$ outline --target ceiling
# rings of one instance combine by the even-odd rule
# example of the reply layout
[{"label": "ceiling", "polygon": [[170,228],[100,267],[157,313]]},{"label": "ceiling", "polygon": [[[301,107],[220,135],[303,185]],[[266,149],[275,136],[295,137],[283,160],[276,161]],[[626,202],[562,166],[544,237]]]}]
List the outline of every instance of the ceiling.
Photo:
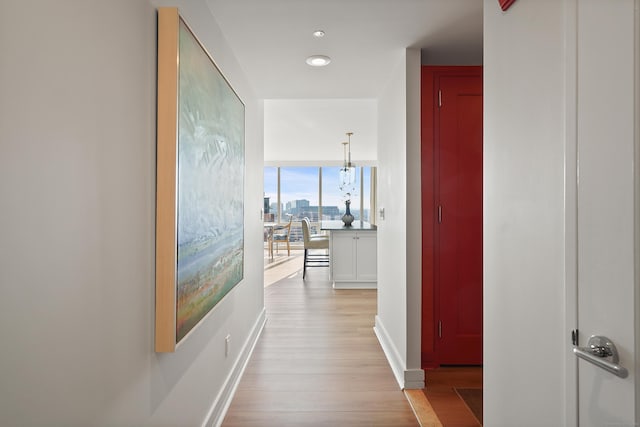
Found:
[{"label": "ceiling", "polygon": [[[423,63],[458,64],[482,64],[482,0],[206,0],[207,4],[230,46],[259,98],[272,99],[377,98],[386,84],[394,67],[398,65],[405,47],[420,48],[423,52]],[[325,67],[310,67],[304,60],[315,53],[331,57],[331,63]],[[312,33],[316,30],[324,30],[325,36],[317,39]]]}]

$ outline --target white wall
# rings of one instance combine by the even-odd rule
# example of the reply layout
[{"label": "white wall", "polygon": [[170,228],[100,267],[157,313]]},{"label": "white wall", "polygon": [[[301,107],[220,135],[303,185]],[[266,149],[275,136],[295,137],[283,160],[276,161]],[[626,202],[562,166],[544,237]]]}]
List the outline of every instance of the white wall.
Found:
[{"label": "white wall", "polygon": [[407,310],[407,367],[412,373],[406,375],[418,380],[418,384],[412,384],[413,388],[423,388],[424,374],[421,368],[421,337],[422,315],[422,245],[421,160],[421,73],[420,52],[415,49],[408,49],[406,61],[406,99],[407,109],[406,113],[407,143],[406,174],[407,196],[406,204],[407,252],[407,298],[406,302]]},{"label": "white wall", "polygon": [[564,351],[568,333],[564,325],[564,153],[565,148],[564,27],[563,5],[555,0],[517,2],[504,14],[495,0],[484,0],[484,326],[484,424],[492,426],[564,426]]},{"label": "white wall", "polygon": [[376,318],[376,331],[398,381],[402,388],[421,388],[424,383],[424,374],[420,367],[420,297],[421,293],[420,170],[420,50],[410,49],[404,52],[393,72],[391,79],[379,98],[378,123],[379,142],[378,147],[379,168],[378,175],[378,206],[385,211],[385,218],[378,221],[378,312]]},{"label": "white wall", "polygon": [[[198,426],[218,407],[212,407],[263,309],[261,224],[262,184],[260,175],[246,177],[245,278],[173,354],[156,354],[153,350],[154,324],[155,105],[156,13],[148,0],[114,0],[107,3],[90,0],[31,1],[5,0],[0,17],[0,197],[2,209],[0,228],[0,339],[3,348],[0,358],[0,425],[56,426],[116,425],[121,426],[165,425]],[[206,26],[214,35],[203,41],[247,105],[247,169],[262,168],[262,106],[253,96],[231,52],[216,34],[216,24],[202,2],[191,2],[184,15],[197,34]],[[231,333],[231,355],[224,357],[224,337]]]},{"label": "white wall", "polygon": [[346,132],[353,132],[351,143],[352,160],[358,165],[374,165],[377,158],[377,101],[373,99],[273,99],[264,101],[264,111],[265,119],[264,128],[265,164],[281,165],[289,163],[319,165],[340,165],[344,158],[342,142],[347,141]]}]

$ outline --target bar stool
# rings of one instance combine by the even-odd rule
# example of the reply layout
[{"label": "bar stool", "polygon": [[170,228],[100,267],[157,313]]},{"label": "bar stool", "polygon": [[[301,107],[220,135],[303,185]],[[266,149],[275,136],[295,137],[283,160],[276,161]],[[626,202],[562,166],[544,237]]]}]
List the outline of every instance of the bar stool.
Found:
[{"label": "bar stool", "polygon": [[[310,221],[306,217],[301,220],[303,233],[304,247],[303,276],[303,280],[306,275],[306,271],[307,267],[329,267],[329,238],[327,235],[319,234],[311,234]],[[308,252],[311,250],[327,250],[326,254],[312,254]]]}]

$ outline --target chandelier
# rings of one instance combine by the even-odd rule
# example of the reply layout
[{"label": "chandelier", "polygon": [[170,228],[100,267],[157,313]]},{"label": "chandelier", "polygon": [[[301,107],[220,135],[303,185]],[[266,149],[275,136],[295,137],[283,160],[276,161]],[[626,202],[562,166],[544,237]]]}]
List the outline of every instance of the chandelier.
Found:
[{"label": "chandelier", "polygon": [[340,176],[339,187],[342,192],[350,195],[354,193],[356,188],[356,166],[351,160],[350,139],[354,132],[347,132],[348,140],[347,142],[343,142],[344,156],[344,163],[340,170]]}]

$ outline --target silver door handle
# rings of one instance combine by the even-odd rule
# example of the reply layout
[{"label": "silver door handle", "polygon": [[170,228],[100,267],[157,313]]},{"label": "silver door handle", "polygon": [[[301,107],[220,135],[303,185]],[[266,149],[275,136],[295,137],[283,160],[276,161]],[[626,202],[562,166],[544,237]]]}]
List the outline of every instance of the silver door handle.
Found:
[{"label": "silver door handle", "polygon": [[628,374],[627,369],[619,365],[619,358],[617,349],[613,343],[607,337],[592,335],[589,339],[586,347],[574,347],[573,351],[576,356],[597,366],[621,378],[626,378]]}]

